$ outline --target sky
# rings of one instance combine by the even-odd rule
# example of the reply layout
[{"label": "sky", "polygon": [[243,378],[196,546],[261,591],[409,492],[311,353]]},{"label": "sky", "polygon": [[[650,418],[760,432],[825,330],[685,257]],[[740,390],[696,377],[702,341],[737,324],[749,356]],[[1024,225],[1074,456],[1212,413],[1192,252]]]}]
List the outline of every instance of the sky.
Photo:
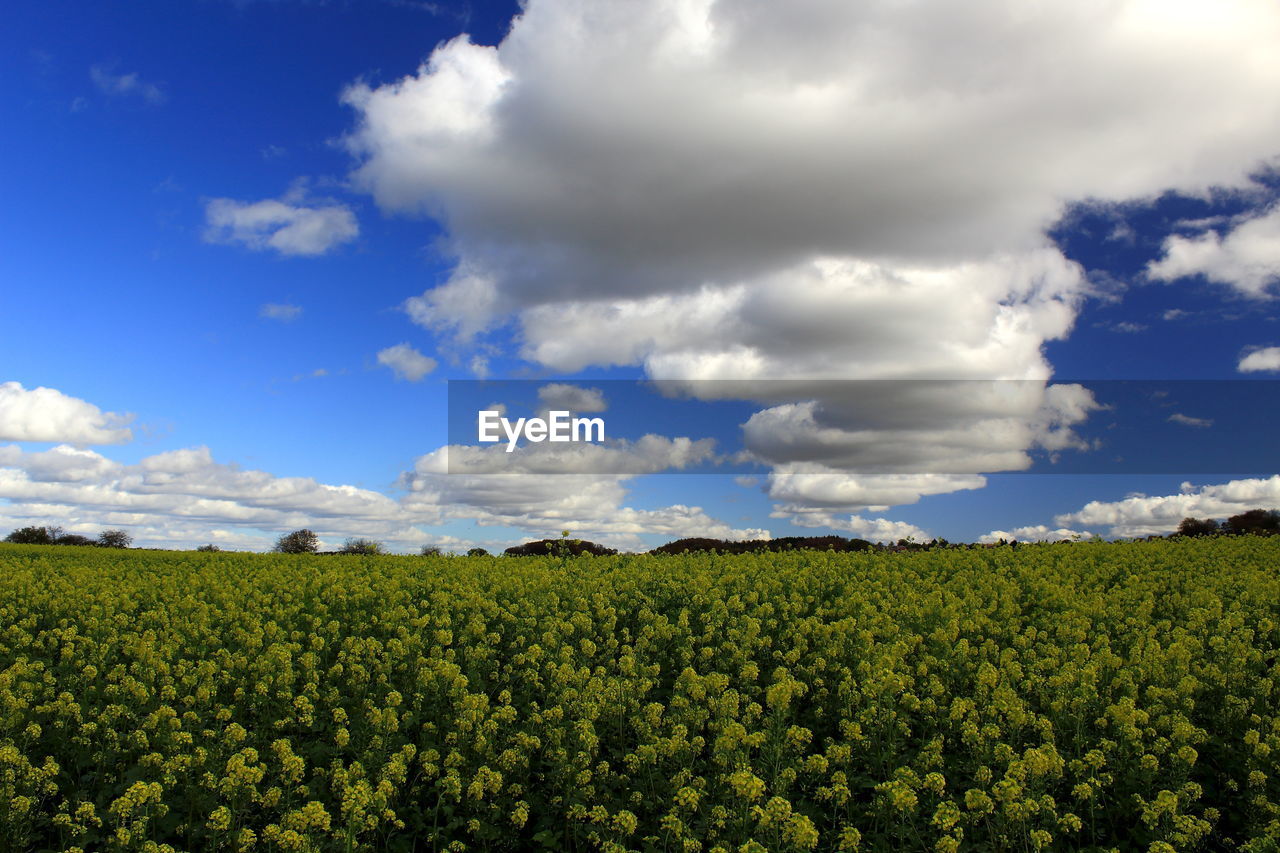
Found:
[{"label": "sky", "polygon": [[[401,552],[503,547],[562,532],[632,551],[690,535],[740,539],[835,533],[884,541],[1132,537],[1171,532],[1181,519],[1280,507],[1280,463],[1272,446],[1280,349],[1280,7],[1271,0],[1084,0],[1074,3],[702,0],[538,0],[466,4],[404,0],[221,0],[105,2],[50,1],[5,9],[0,57],[0,530],[53,523],[78,534],[123,527],[144,547],[268,550],[282,533],[309,526],[327,548],[363,536]],[[526,418],[558,408],[604,418],[610,431],[598,446],[479,446],[466,425],[488,405]]]}]

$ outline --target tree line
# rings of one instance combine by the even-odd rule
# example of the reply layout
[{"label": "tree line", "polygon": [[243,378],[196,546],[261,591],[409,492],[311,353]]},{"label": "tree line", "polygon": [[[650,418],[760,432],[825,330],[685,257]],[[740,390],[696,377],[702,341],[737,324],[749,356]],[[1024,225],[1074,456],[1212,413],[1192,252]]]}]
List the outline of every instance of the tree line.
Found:
[{"label": "tree line", "polygon": [[[681,539],[650,549],[650,554],[675,554],[704,551],[727,553],[753,553],[808,549],[842,551],[889,550],[916,550],[966,546],[937,539],[923,544],[901,539],[896,545],[882,546],[863,539],[834,536],[784,537],[767,540],[736,541],[698,537]],[[1255,535],[1280,535],[1280,510],[1253,509],[1223,520],[1184,518],[1171,536],[1193,537]],[[65,532],[60,526],[29,526],[12,531],[3,541],[17,544],[86,546],[129,548],[133,537],[121,529],[104,530],[95,538]],[[277,539],[273,551],[289,554],[315,553],[377,555],[388,553],[381,542],[363,537],[348,538],[339,550],[319,552],[319,538],[314,531],[304,528],[282,535]],[[569,539],[567,530],[560,539],[543,539],[509,547],[503,552],[509,556],[556,555],[609,555],[618,553],[615,549],[580,539]],[[440,547],[427,545],[419,552],[424,556],[440,555]],[[486,556],[489,552],[482,548],[471,548],[467,556]],[[213,552],[221,550],[216,544],[199,546],[198,551]]]},{"label": "tree line", "polygon": [[128,548],[132,543],[132,536],[122,529],[103,530],[96,538],[65,532],[60,526],[28,526],[11,532],[4,541],[17,544],[88,546],[118,548]]},{"label": "tree line", "polygon": [[1189,517],[1183,519],[1174,535],[1190,537],[1199,537],[1221,535],[1229,536],[1244,535],[1280,535],[1280,511],[1272,510],[1254,509],[1231,517],[1222,522],[1212,519],[1200,519]]}]

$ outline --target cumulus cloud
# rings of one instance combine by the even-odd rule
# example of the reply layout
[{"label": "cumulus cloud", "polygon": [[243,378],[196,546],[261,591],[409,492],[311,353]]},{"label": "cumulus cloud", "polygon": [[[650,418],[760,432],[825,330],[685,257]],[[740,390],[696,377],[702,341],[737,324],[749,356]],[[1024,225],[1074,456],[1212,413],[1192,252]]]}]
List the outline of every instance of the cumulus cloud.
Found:
[{"label": "cumulus cloud", "polygon": [[779,516],[792,515],[799,517],[810,511],[833,510],[883,512],[894,506],[916,503],[923,496],[984,488],[987,478],[977,474],[963,475],[927,473],[854,475],[813,463],[787,463],[772,467],[767,478],[766,493],[780,504],[776,505]]},{"label": "cumulus cloud", "polygon": [[[745,446],[756,459],[772,464],[813,463],[857,473],[927,473],[962,474],[1025,469],[1033,462],[1027,451],[1037,448],[1055,451],[1086,446],[1070,429],[1099,407],[1089,390],[1076,384],[1046,386],[1042,381],[939,381],[780,383],[782,392],[800,393],[804,385],[821,400],[785,404],[758,411],[743,426]],[[751,383],[730,383],[741,388]]]},{"label": "cumulus cloud", "polygon": [[603,393],[599,388],[586,388],[565,383],[551,383],[538,388],[538,399],[543,410],[564,410],[576,413],[595,413],[604,411],[608,408]]},{"label": "cumulus cloud", "polygon": [[1244,295],[1255,298],[1267,298],[1270,289],[1280,278],[1280,206],[1274,206],[1266,211],[1233,224],[1229,229],[1204,231],[1192,236],[1172,235],[1165,240],[1162,257],[1150,263],[1146,271],[1151,278],[1167,281],[1200,274],[1212,281],[1231,286]]},{"label": "cumulus cloud", "polygon": [[74,482],[94,480],[115,473],[121,466],[93,451],[63,444],[42,452],[27,453],[15,445],[0,447],[0,466],[12,466],[21,464],[30,478],[37,482]]},{"label": "cumulus cloud", "polygon": [[1280,64],[1269,55],[1280,17],[1268,3],[1182,4],[1175,13],[1142,1],[1044,6],[1014,19],[996,1],[964,6],[815,3],[773,12],[760,4],[710,4],[696,0],[635,4],[534,0],[498,47],[477,46],[463,36],[439,47],[417,73],[377,88],[357,83],[344,96],[360,119],[347,144],[362,161],[355,177],[389,210],[429,212],[446,220],[461,263],[441,297],[495,290],[505,298],[473,301],[475,311],[610,295],[688,292],[707,282],[723,285],[820,255],[949,263],[1045,246],[1043,232],[1072,198],[1128,199],[1172,188],[1239,182],[1259,160],[1273,154],[1278,114],[1267,95],[1280,80]]},{"label": "cumulus cloud", "polygon": [[[359,162],[353,177],[388,212],[425,213],[443,222],[456,264],[448,280],[405,303],[414,321],[467,342],[514,317],[524,358],[567,372],[595,365],[639,366],[654,378],[1048,378],[1043,344],[1068,334],[1089,283],[1045,235],[1074,200],[1118,201],[1242,184],[1280,139],[1280,60],[1272,49],[1280,35],[1280,8],[1265,0],[1165,5],[1138,0],[1037,5],[1011,17],[1005,3],[927,4],[812,2],[800,6],[675,0],[655,4],[530,0],[499,46],[480,46],[463,37],[439,46],[418,72],[382,86],[354,85],[343,95],[358,117],[346,143]],[[886,493],[908,502],[931,492],[857,484],[850,505],[879,504]],[[972,477],[919,482],[930,489],[978,488]],[[996,449],[1010,455],[1034,446],[1036,429],[1026,429],[1027,444]],[[814,460],[838,478],[839,456]],[[947,412],[939,410],[932,426],[944,430]]]},{"label": "cumulus cloud", "polygon": [[414,382],[419,381],[437,367],[437,361],[423,354],[407,343],[401,343],[378,352],[377,357],[378,363],[391,369],[398,378]]},{"label": "cumulus cloud", "polygon": [[1092,501],[1079,510],[1056,517],[1057,524],[1090,527],[1108,526],[1110,536],[1134,537],[1172,533],[1185,517],[1223,519],[1255,508],[1280,509],[1280,475],[1269,477],[1234,480],[1221,484],[1197,486],[1185,482],[1179,494],[1163,496],[1134,495],[1119,501]]},{"label": "cumulus cloud", "polygon": [[733,528],[696,507],[682,504],[650,509],[627,507],[625,481],[636,474],[687,466],[712,454],[709,442],[650,437],[610,448],[612,463],[598,458],[580,464],[583,469],[613,473],[548,475],[550,471],[575,470],[572,456],[543,457],[538,451],[514,453],[516,464],[498,464],[481,454],[465,456],[459,466],[471,474],[446,474],[446,448],[424,456],[400,478],[400,496],[347,485],[332,485],[301,477],[281,477],[216,461],[207,447],[180,448],[146,457],[135,464],[123,464],[91,451],[64,445],[33,453],[15,445],[0,445],[0,526],[57,523],[71,532],[93,533],[105,526],[128,528],[140,543],[189,547],[211,541],[224,546],[260,550],[271,547],[278,533],[309,526],[332,546],[351,536],[371,537],[405,550],[443,541],[470,548],[468,540],[450,539],[435,527],[455,522],[518,528],[533,536],[555,535],[562,529],[621,548],[640,549],[645,535],[706,535],[736,539],[769,538],[768,530]]},{"label": "cumulus cloud", "polygon": [[166,99],[161,89],[154,84],[142,80],[136,72],[120,74],[113,73],[107,66],[96,65],[90,68],[90,78],[100,92],[113,97],[138,97],[152,105],[162,104]]},{"label": "cumulus cloud", "polygon": [[309,204],[292,192],[282,200],[270,199],[254,202],[243,202],[227,198],[216,198],[207,202],[205,240],[212,243],[238,243],[254,250],[273,250],[287,256],[317,256],[358,237],[359,229],[355,214],[342,204]]},{"label": "cumulus cloud", "polygon": [[[857,515],[843,516],[816,510],[798,514],[791,517],[792,522],[802,527],[831,529],[849,533],[857,537],[876,542],[896,542],[903,539],[908,539],[920,542],[932,539],[926,531],[910,523],[882,518],[867,518]],[[786,517],[785,513],[775,513],[775,517]]]},{"label": "cumulus cloud", "polygon": [[655,473],[671,469],[680,470],[714,458],[715,441],[708,438],[694,440],[687,437],[670,438],[649,434],[635,440],[615,439],[605,444],[578,442],[550,443],[527,443],[508,453],[505,443],[479,445],[448,445],[419,459],[420,470],[453,474],[579,474],[632,475]]},{"label": "cumulus cloud", "polygon": [[1212,419],[1200,418],[1190,416],[1180,413],[1174,413],[1168,417],[1167,421],[1194,428],[1207,428],[1212,426],[1214,422]]},{"label": "cumulus cloud", "polygon": [[1064,528],[1052,529],[1045,525],[1036,525],[1015,528],[1011,530],[994,530],[979,537],[978,542],[992,544],[1000,541],[1045,542],[1074,541],[1093,537],[1091,533]]},{"label": "cumulus cloud", "polygon": [[1255,372],[1271,372],[1280,371],[1280,347],[1268,347],[1254,350],[1243,356],[1238,364],[1237,370],[1244,373]]},{"label": "cumulus cloud", "polygon": [[707,536],[729,539],[770,538],[768,529],[736,528],[708,515],[702,508],[679,504],[659,509],[641,509],[625,506],[627,480],[637,476],[671,470],[678,471],[715,457],[713,440],[647,435],[634,441],[615,440],[606,444],[527,444],[508,454],[502,446],[447,446],[420,457],[397,485],[407,492],[403,504],[412,510],[439,513],[442,517],[474,520],[477,524],[513,526],[541,535],[554,535],[567,528],[582,536],[621,548],[639,548],[644,534],[670,537]]},{"label": "cumulus cloud", "polygon": [[31,442],[62,442],[80,445],[118,444],[130,441],[133,435],[126,425],[132,420],[132,416],[102,411],[91,403],[66,395],[55,389],[44,387],[26,389],[16,380],[0,384],[0,440]]},{"label": "cumulus cloud", "polygon": [[302,308],[296,305],[288,304],[267,303],[261,306],[259,313],[259,317],[287,322],[294,320],[301,314]]}]

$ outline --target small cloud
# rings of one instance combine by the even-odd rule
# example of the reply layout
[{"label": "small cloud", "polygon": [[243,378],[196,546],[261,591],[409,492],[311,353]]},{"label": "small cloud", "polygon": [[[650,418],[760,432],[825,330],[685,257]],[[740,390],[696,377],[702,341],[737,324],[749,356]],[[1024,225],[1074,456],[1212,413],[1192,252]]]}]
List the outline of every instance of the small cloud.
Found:
[{"label": "small cloud", "polygon": [[1110,233],[1105,239],[1108,242],[1120,242],[1129,245],[1133,245],[1136,240],[1136,233],[1132,227],[1127,223],[1123,222],[1119,222],[1114,227]]},{"label": "small cloud", "polygon": [[290,304],[284,304],[268,303],[261,306],[259,313],[259,318],[276,320],[287,322],[294,320],[301,314],[303,309],[299,306]]},{"label": "small cloud", "polygon": [[1121,321],[1104,326],[1112,331],[1125,334],[1136,334],[1147,330],[1148,326],[1144,324],[1128,321]]},{"label": "small cloud", "polygon": [[994,530],[979,537],[979,543],[992,544],[1000,541],[1041,542],[1075,541],[1092,538],[1093,534],[1087,531],[1079,531],[1067,528],[1052,529],[1045,525],[1033,525],[1015,528],[1011,530]]},{"label": "small cloud", "polygon": [[276,159],[284,156],[288,152],[284,147],[272,144],[266,146],[261,149],[261,155],[264,160]]},{"label": "small cloud", "polygon": [[758,477],[747,475],[742,475],[734,477],[734,482],[738,485],[745,488],[753,488],[759,486],[761,481]]},{"label": "small cloud", "polygon": [[1210,419],[1197,418],[1179,413],[1175,413],[1168,418],[1169,422],[1196,428],[1207,428],[1212,426],[1214,421]]},{"label": "small cloud", "polygon": [[389,367],[399,378],[414,382],[419,381],[437,366],[437,362],[433,359],[424,355],[405,342],[382,350],[377,355],[377,360],[379,364]]},{"label": "small cloud", "polygon": [[1166,310],[1161,316],[1164,321],[1174,321],[1190,315],[1191,312],[1181,309],[1175,309]]},{"label": "small cloud", "polygon": [[82,96],[78,96],[72,100],[69,106],[69,111],[72,113],[78,113],[88,108],[89,100]]},{"label": "small cloud", "polygon": [[602,391],[597,388],[585,388],[563,383],[552,383],[538,389],[538,399],[545,410],[566,410],[578,413],[592,413],[605,411],[607,407]]},{"label": "small cloud", "polygon": [[171,175],[152,187],[152,193],[166,193],[181,192],[184,188]]},{"label": "small cloud", "polygon": [[207,228],[203,237],[209,243],[239,243],[253,250],[273,249],[284,255],[318,256],[358,236],[359,230],[356,218],[350,209],[340,203],[309,207],[292,193],[287,200],[268,199],[256,202],[241,202],[226,198],[211,199],[206,206]]},{"label": "small cloud", "polygon": [[296,382],[308,379],[319,378],[323,378],[329,375],[329,372],[323,368],[318,368],[308,373],[297,374],[293,377],[293,381]]},{"label": "small cloud", "polygon": [[1268,347],[1253,350],[1243,357],[1238,364],[1238,370],[1243,373],[1258,372],[1280,372],[1280,347]]},{"label": "small cloud", "polygon": [[161,105],[166,99],[165,95],[156,85],[142,80],[137,73],[115,74],[102,65],[95,65],[90,70],[90,77],[95,86],[104,94],[114,97],[140,97],[150,105]]},{"label": "small cloud", "polygon": [[1152,279],[1166,281],[1200,275],[1211,281],[1235,287],[1242,295],[1257,299],[1270,299],[1272,287],[1280,281],[1280,203],[1258,213],[1234,220],[1230,228],[1210,229],[1193,236],[1170,235],[1163,243],[1163,256],[1147,264],[1147,274]]}]

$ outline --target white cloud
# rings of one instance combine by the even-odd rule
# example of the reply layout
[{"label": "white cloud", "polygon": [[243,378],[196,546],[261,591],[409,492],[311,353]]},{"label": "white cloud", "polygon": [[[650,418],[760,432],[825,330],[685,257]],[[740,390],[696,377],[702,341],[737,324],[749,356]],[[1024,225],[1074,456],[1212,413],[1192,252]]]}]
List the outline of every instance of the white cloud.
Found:
[{"label": "white cloud", "polygon": [[[1044,342],[1068,335],[1089,282],[1051,244],[1045,232],[1075,200],[1119,201],[1243,184],[1280,138],[1279,8],[1267,0],[1165,4],[1144,0],[1037,5],[1010,15],[1004,2],[735,4],[674,0],[650,4],[530,0],[499,47],[476,46],[463,37],[440,46],[417,73],[378,88],[357,84],[344,95],[359,117],[347,145],[360,161],[353,177],[389,212],[427,213],[443,221],[456,265],[449,280],[405,304],[413,320],[466,342],[514,316],[526,358],[564,372],[595,365],[638,365],[654,378],[1048,378]],[[893,489],[903,501],[925,494]]]},{"label": "white cloud", "polygon": [[1035,525],[1015,528],[1009,531],[1001,530],[994,530],[987,534],[980,536],[978,541],[982,543],[995,543],[1000,541],[1045,542],[1073,541],[1091,538],[1091,533],[1064,528],[1052,529],[1044,525]]},{"label": "white cloud", "polygon": [[[775,465],[796,462],[861,474],[892,473],[974,474],[983,472],[1026,469],[1033,462],[1027,451],[1037,448],[1060,450],[1084,446],[1070,429],[1099,407],[1088,390],[1075,384],[1046,386],[1041,381],[938,381],[781,383],[781,394],[815,394],[822,402],[787,403],[757,412],[743,426],[745,445],[755,459]],[[730,388],[741,387],[749,399],[751,383],[729,383]]]},{"label": "white cloud", "polygon": [[311,206],[291,195],[282,200],[269,199],[256,202],[242,202],[226,198],[216,198],[207,202],[205,240],[214,243],[239,243],[253,250],[272,249],[284,255],[317,256],[356,238],[359,232],[357,220],[350,209],[341,204],[324,204]]},{"label": "white cloud", "polygon": [[100,64],[90,68],[90,77],[95,86],[103,93],[110,96],[140,97],[150,105],[161,105],[166,99],[164,94],[158,86],[145,81],[135,72],[116,74]]},{"label": "white cloud", "polygon": [[87,402],[64,394],[56,389],[41,387],[27,390],[19,382],[11,381],[0,384],[0,440],[32,442],[64,442],[74,444],[117,444],[131,441],[132,433],[126,426],[133,416],[106,412]]},{"label": "white cloud", "polygon": [[356,176],[388,210],[428,211],[445,219],[461,259],[454,289],[497,288],[506,298],[479,311],[610,295],[687,292],[706,282],[724,284],[821,254],[945,264],[1044,246],[1043,232],[1072,198],[1128,199],[1174,188],[1239,182],[1260,159],[1272,155],[1279,116],[1268,95],[1280,80],[1280,65],[1270,54],[1280,17],[1267,2],[1184,3],[1175,14],[1152,2],[1043,6],[1012,19],[995,0],[956,8],[940,5],[812,3],[780,13],[761,6],[684,0],[649,5],[533,0],[496,49],[457,39],[439,47],[418,73],[382,87],[352,86],[344,97],[361,115],[349,147],[363,160]]},{"label": "white cloud", "polygon": [[785,463],[773,467],[768,476],[767,494],[779,502],[775,517],[801,516],[810,511],[862,511],[883,512],[894,506],[916,503],[923,496],[983,488],[986,484],[986,478],[977,474],[962,475],[927,473],[853,475],[814,463]]},{"label": "white cloud", "polygon": [[1185,517],[1223,519],[1255,508],[1280,509],[1280,474],[1269,478],[1233,480],[1223,484],[1198,486],[1184,482],[1180,494],[1164,496],[1135,495],[1115,502],[1092,501],[1076,512],[1058,516],[1055,522],[1061,525],[1078,525],[1088,527],[1109,526],[1109,536],[1136,537],[1173,532]]},{"label": "white cloud", "polygon": [[1199,418],[1179,413],[1174,413],[1167,419],[1169,422],[1195,428],[1207,428],[1212,426],[1214,422],[1212,419]]},{"label": "white cloud", "polygon": [[259,311],[259,317],[287,322],[294,320],[302,313],[302,308],[296,305],[288,304],[267,303],[262,305]]},{"label": "white cloud", "polygon": [[[625,481],[638,474],[686,467],[712,455],[711,442],[646,436],[643,440],[590,450],[591,458],[541,453],[537,448],[520,450],[503,458],[446,447],[424,456],[400,479],[401,497],[347,485],[332,485],[301,477],[281,477],[216,461],[207,447],[182,448],[152,455],[131,466],[65,444],[34,453],[13,445],[0,446],[0,526],[57,523],[71,532],[93,533],[105,527],[126,527],[140,544],[188,548],[210,541],[226,546],[259,550],[270,548],[279,533],[308,526],[333,546],[352,536],[375,538],[403,551],[446,541],[467,548],[467,540],[453,540],[433,527],[460,522],[518,528],[531,537],[553,536],[566,527],[581,537],[632,550],[642,548],[644,535],[678,537],[698,535],[737,539],[768,538],[768,530],[733,528],[696,507],[680,504],[650,509],[627,507]],[[446,474],[445,461],[449,452],[461,453],[460,474]],[[577,470],[609,471],[605,474],[553,473]]]},{"label": "white cloud", "polygon": [[1154,279],[1168,281],[1194,275],[1202,275],[1212,281],[1232,286],[1244,295],[1256,298],[1267,298],[1269,289],[1280,279],[1280,205],[1234,224],[1224,233],[1217,230],[1208,230],[1190,237],[1174,235],[1165,239],[1163,256],[1148,265],[1148,274]]},{"label": "white cloud", "polygon": [[567,444],[529,444],[508,455],[502,447],[447,446],[420,457],[398,483],[407,493],[403,504],[412,510],[438,513],[441,517],[473,520],[480,525],[512,525],[539,535],[554,535],[566,528],[585,538],[620,548],[637,549],[644,534],[670,537],[703,536],[730,539],[769,538],[769,531],[755,528],[738,529],[708,516],[701,508],[679,505],[656,509],[638,509],[622,505],[626,495],[625,482],[632,477],[669,470],[680,470],[713,457],[715,447],[710,439],[669,438],[649,435],[635,441],[614,441],[607,445]]},{"label": "white cloud", "polygon": [[538,399],[543,410],[565,410],[575,413],[596,413],[605,411],[607,406],[603,393],[599,388],[586,388],[564,383],[551,383],[538,388]]},{"label": "white cloud", "polygon": [[635,440],[615,439],[605,444],[575,442],[555,443],[545,442],[520,445],[509,453],[504,443],[480,445],[449,445],[420,458],[419,470],[453,475],[484,474],[626,475],[631,476],[675,469],[680,470],[715,458],[713,439],[670,438],[649,434]]},{"label": "white cloud", "polygon": [[[908,539],[920,542],[928,541],[932,538],[926,531],[910,523],[882,518],[867,518],[857,515],[843,516],[816,510],[798,514],[791,518],[792,522],[799,526],[813,528],[827,528],[851,534],[859,538],[874,542],[891,543],[904,539]],[[775,517],[785,517],[783,513],[775,513]]]},{"label": "white cloud", "polygon": [[377,360],[379,364],[389,367],[398,378],[414,382],[419,381],[437,367],[437,362],[433,359],[424,355],[407,343],[403,343],[378,351]]},{"label": "white cloud", "polygon": [[1280,371],[1280,347],[1268,347],[1254,350],[1242,357],[1237,368],[1240,372],[1271,372]]},{"label": "white cloud", "polygon": [[30,478],[38,482],[74,482],[94,480],[116,473],[121,466],[93,451],[62,444],[43,452],[26,453],[15,445],[0,447],[0,467],[21,464]]}]

